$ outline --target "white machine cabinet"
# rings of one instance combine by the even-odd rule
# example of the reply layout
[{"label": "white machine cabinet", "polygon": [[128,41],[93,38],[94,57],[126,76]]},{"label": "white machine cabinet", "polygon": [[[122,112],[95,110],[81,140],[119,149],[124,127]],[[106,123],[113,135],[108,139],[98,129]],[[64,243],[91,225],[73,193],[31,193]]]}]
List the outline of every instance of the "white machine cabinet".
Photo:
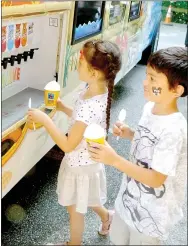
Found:
[{"label": "white machine cabinet", "polygon": [[[39,12],[31,14],[28,6],[28,11],[24,10],[25,14],[14,16],[5,16],[2,20],[2,40],[3,44],[2,61],[2,154],[2,196],[3,198],[27,172],[54,146],[54,143],[43,127],[40,127],[35,130],[27,128],[26,115],[28,108],[28,101],[31,97],[33,108],[40,108],[50,115],[51,111],[45,109],[44,105],[44,87],[48,82],[56,79],[57,83],[62,84],[62,80],[64,65],[64,60],[66,47],[67,33],[69,10],[68,6],[58,2],[58,7],[54,8],[51,4],[53,12],[47,11],[50,5],[45,4]],[[52,114],[53,121],[61,127],[65,126],[66,119],[58,117],[60,113],[56,112]]]}]

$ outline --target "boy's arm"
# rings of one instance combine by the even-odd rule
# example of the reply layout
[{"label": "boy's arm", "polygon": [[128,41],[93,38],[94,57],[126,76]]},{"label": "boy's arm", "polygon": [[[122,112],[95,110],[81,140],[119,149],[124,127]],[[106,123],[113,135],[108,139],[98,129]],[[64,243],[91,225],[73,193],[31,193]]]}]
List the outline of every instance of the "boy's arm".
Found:
[{"label": "boy's arm", "polygon": [[165,175],[156,171],[151,169],[147,169],[134,164],[131,162],[118,155],[117,155],[112,164],[112,166],[116,168],[130,177],[141,183],[153,188],[157,188],[161,186],[165,181],[167,177],[167,175]]},{"label": "boy's arm", "polygon": [[164,133],[159,142],[154,149],[153,158],[151,164],[151,169],[147,169],[139,166],[125,159],[118,155],[107,142],[106,145],[102,145],[95,143],[91,143],[89,150],[91,157],[94,161],[101,162],[107,165],[110,165],[115,167],[126,174],[130,177],[134,179],[151,187],[156,188],[161,186],[165,181],[168,176],[174,176],[176,173],[176,167],[181,154],[182,156],[183,137],[181,133],[182,132],[169,130],[168,132]]},{"label": "boy's arm", "polygon": [[154,188],[160,187],[165,181],[167,177],[167,176],[154,170],[144,168],[137,165],[127,160],[120,156],[113,150],[111,146],[106,143],[106,145],[103,145],[95,143],[91,143],[89,150],[91,157],[94,161],[101,162],[107,165],[108,165],[112,166],[116,168],[120,171],[126,174],[137,181]]},{"label": "boy's arm", "polygon": [[132,141],[134,137],[135,131],[132,129],[127,125],[120,122],[116,122],[116,123],[113,127],[113,132],[114,136],[116,136],[127,139],[131,141]]},{"label": "boy's arm", "polygon": [[133,140],[135,132],[136,131],[130,128],[129,129],[129,138],[128,138],[131,142]]},{"label": "boy's arm", "polygon": [[[121,123],[123,122],[118,121],[114,124],[113,129],[113,133],[115,136],[119,136],[119,137],[127,139],[131,141],[133,140],[135,132],[135,130],[131,128],[126,124]],[[154,105],[154,103],[152,102],[147,102],[144,106],[142,114],[144,114],[149,111],[151,111],[151,109]]]}]

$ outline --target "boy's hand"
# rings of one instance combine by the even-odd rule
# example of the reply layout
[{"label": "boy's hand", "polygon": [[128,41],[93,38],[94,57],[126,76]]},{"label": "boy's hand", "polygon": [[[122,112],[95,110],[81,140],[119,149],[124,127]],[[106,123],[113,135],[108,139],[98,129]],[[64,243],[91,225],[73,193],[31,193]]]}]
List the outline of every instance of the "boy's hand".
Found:
[{"label": "boy's hand", "polygon": [[131,130],[129,126],[121,122],[117,121],[114,125],[113,128],[113,132],[114,136],[118,136],[122,138],[126,138],[130,139],[131,134]]}]

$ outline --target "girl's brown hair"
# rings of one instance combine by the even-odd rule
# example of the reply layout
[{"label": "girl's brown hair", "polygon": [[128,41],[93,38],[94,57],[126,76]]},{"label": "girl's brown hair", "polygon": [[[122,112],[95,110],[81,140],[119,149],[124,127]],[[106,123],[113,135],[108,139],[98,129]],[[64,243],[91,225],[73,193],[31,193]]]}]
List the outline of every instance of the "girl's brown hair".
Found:
[{"label": "girl's brown hair", "polygon": [[99,70],[103,73],[108,84],[108,95],[106,113],[106,128],[108,133],[110,122],[110,112],[112,100],[112,96],[114,87],[114,82],[116,75],[120,69],[121,67],[122,60],[121,59],[121,54],[120,50],[116,44],[112,42],[108,41],[99,40],[95,40],[93,41],[89,41],[84,44],[83,50],[83,54],[86,60],[90,66],[94,69]]}]

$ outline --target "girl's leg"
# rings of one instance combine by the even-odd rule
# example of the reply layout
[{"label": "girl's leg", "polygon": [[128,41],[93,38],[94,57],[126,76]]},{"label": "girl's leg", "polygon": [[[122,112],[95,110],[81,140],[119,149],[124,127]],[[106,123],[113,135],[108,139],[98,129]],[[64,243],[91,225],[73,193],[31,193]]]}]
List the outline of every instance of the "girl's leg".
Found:
[{"label": "girl's leg", "polygon": [[109,231],[112,221],[114,213],[114,211],[108,210],[104,207],[102,206],[98,207],[93,207],[91,208],[95,211],[94,212],[98,214],[101,219],[102,223],[100,226],[98,233],[101,235],[105,236],[108,235]]},{"label": "girl's leg", "polygon": [[109,218],[109,212],[105,207],[101,206],[99,207],[92,207],[93,211],[98,214],[98,215],[101,219],[101,221],[106,222]]},{"label": "girl's leg", "polygon": [[76,208],[74,204],[73,206],[68,206],[67,208],[70,218],[70,240],[68,244],[69,245],[81,245],[82,241],[82,238],[84,230],[84,214],[83,214],[76,212]]}]

